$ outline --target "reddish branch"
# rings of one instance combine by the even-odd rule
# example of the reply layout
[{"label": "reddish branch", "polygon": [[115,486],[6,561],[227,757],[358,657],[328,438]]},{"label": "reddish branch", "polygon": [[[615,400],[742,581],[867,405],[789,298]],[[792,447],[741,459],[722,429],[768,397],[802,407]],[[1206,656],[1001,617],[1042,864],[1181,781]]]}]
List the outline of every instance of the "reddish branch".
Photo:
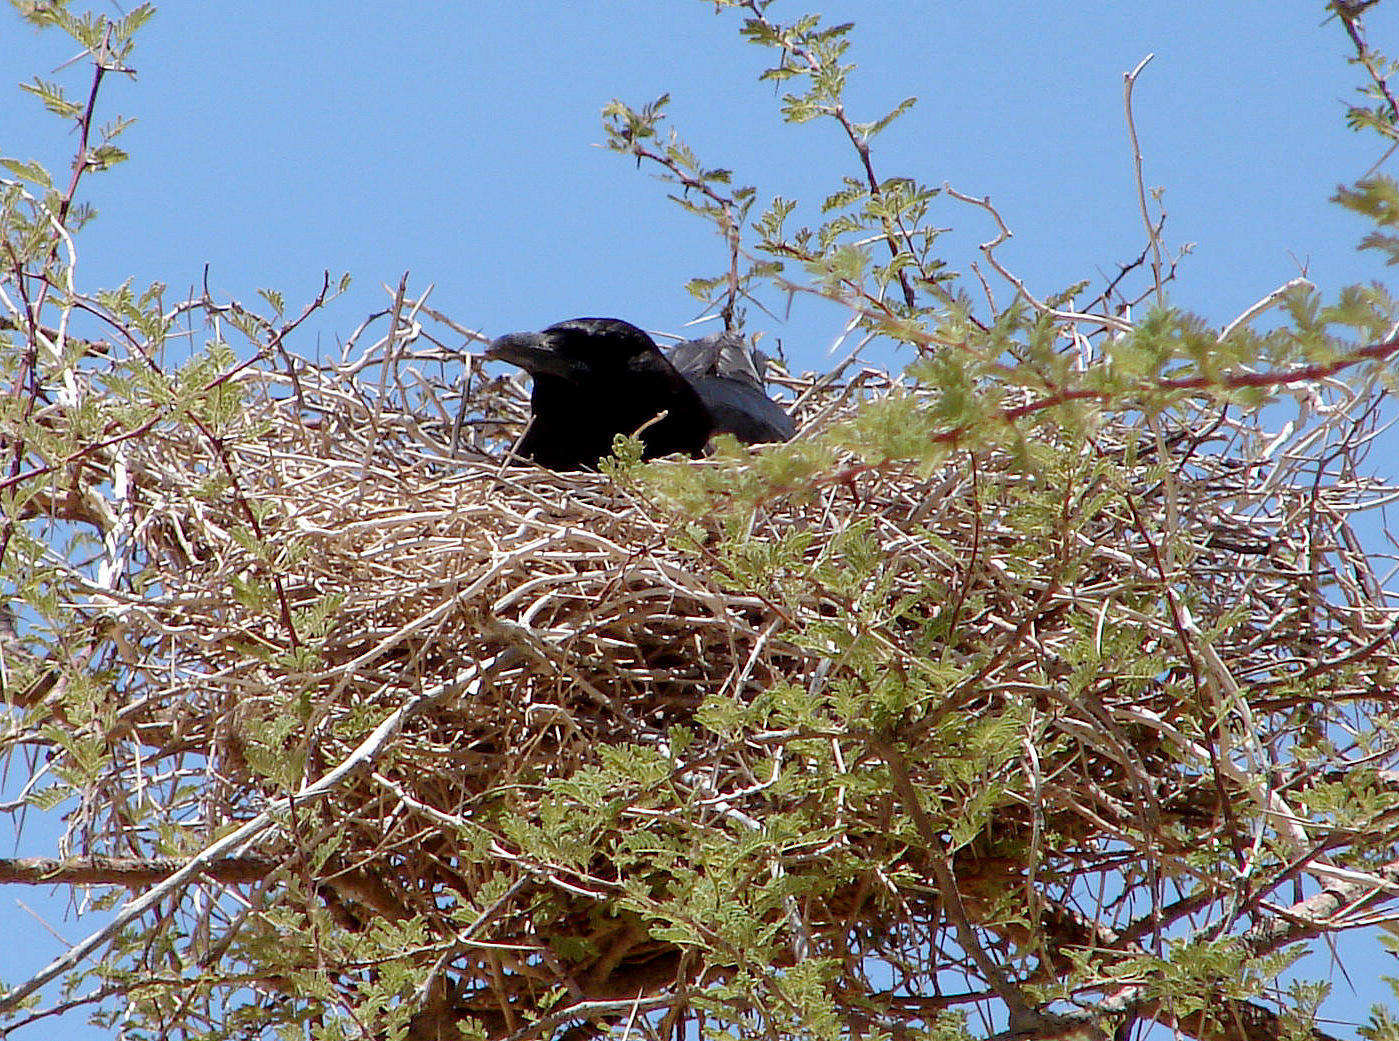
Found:
[{"label": "reddish branch", "polygon": [[1368,72],[1378,91],[1388,103],[1391,134],[1399,121],[1399,107],[1375,56],[1365,41],[1361,17],[1364,11],[1375,4],[1379,0],[1349,0],[1335,0],[1333,6],[1355,48],[1358,60]]},{"label": "reddish branch", "polygon": [[[83,859],[19,858],[0,859],[0,884],[118,886],[129,888],[140,888],[161,882],[186,866],[186,861],[175,858],[137,858],[92,857]],[[208,879],[227,884],[259,882],[278,866],[277,862],[258,857],[227,857],[204,866],[201,875]]]},{"label": "reddish branch", "polygon": [[[1059,389],[1023,404],[1000,410],[994,418],[1008,424],[1024,417],[1076,401],[1100,401],[1127,400],[1135,393],[1145,395],[1151,393],[1213,389],[1276,388],[1325,379],[1365,361],[1383,361],[1399,353],[1399,337],[1353,350],[1330,362],[1313,364],[1285,370],[1274,369],[1257,372],[1240,371],[1216,376],[1200,376],[1162,379],[1133,388],[1106,390],[1080,387]],[[820,485],[836,485],[848,483],[860,474],[882,470],[886,464],[857,464],[815,481]],[[956,445],[966,439],[975,424],[963,423],[930,436],[930,443]]]},{"label": "reddish branch", "polygon": [[733,327],[737,298],[740,292],[739,261],[741,253],[741,231],[735,215],[739,205],[734,198],[718,192],[705,180],[691,175],[671,157],[648,149],[634,137],[623,133],[631,152],[639,160],[646,159],[663,167],[685,191],[694,191],[706,197],[719,207],[723,217],[722,232],[729,250],[729,271],[727,277],[727,298],[721,313],[726,331]]},{"label": "reddish branch", "polygon": [[[61,469],[119,443],[139,438],[168,416],[174,406],[162,406],[143,422],[103,440],[83,445],[56,462],[39,465],[21,472],[13,472],[0,482],[0,493],[9,488]],[[200,390],[202,396],[226,383],[239,373],[255,364],[266,354],[281,350],[284,339],[325,303],[330,291],[330,275],[326,271],[320,290],[299,315],[274,330],[269,323],[262,323],[269,336],[268,346],[208,380]],[[236,470],[228,456],[223,439],[214,434],[198,416],[186,411],[186,416],[206,442],[229,480],[233,495],[244,518],[259,542],[266,541],[260,524],[245,495]],[[294,650],[300,645],[290,607],[280,575],[274,572],[271,577],[278,603],[279,619],[288,636],[289,644]],[[165,375],[156,362],[131,335],[129,328],[112,323],[128,339],[133,350],[155,374]],[[7,519],[0,550],[7,544],[14,521],[13,517]],[[201,302],[208,311],[219,309],[207,294]],[[14,465],[19,465],[20,457],[16,454]]]},{"label": "reddish branch", "polygon": [[[86,105],[78,118],[79,142],[68,187],[60,200],[54,220],[60,232],[67,232],[67,219],[82,176],[90,166],[88,147],[99,89],[108,68],[106,63],[112,28],[109,23],[104,34],[99,53],[94,53],[94,73]],[[41,279],[38,294],[34,300],[29,300],[22,261],[9,246],[9,257],[14,270],[16,286],[23,302],[29,347],[16,380],[16,393],[20,392],[25,380],[29,383],[29,391],[21,419],[20,430],[31,413],[39,394],[37,358],[38,337],[37,328],[50,285],[47,279]],[[12,446],[12,461],[7,486],[17,480],[28,446],[23,434],[18,434]],[[14,530],[13,516],[7,518],[0,539],[0,561],[5,558]],[[55,234],[44,266],[54,260],[63,241],[63,234]]]}]

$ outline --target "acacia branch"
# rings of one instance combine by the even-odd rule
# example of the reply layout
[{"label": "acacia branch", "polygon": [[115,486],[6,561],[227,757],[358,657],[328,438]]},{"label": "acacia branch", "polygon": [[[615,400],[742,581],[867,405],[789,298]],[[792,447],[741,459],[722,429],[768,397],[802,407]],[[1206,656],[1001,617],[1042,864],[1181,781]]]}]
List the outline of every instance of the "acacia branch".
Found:
[{"label": "acacia branch", "polygon": [[726,302],[720,311],[726,331],[733,327],[737,301],[740,291],[739,261],[741,254],[741,229],[734,213],[739,205],[736,199],[715,190],[705,179],[693,176],[670,156],[650,150],[634,137],[623,134],[629,148],[639,161],[645,159],[655,163],[668,171],[670,177],[686,191],[694,191],[706,197],[719,208],[721,219],[720,229],[729,252]]},{"label": "acacia branch", "polygon": [[295,794],[272,801],[264,811],[201,850],[144,894],[126,903],[106,926],[74,946],[27,981],[0,995],[0,1014],[18,1007],[28,996],[75,967],[124,928],[159,904],[165,897],[206,872],[208,866],[224,861],[231,851],[253,841],[283,818],[292,805],[328,795],[347,779],[369,768],[407,721],[447,695],[479,686],[484,677],[496,667],[499,657],[475,663],[459,681],[440,684],[410,700],[385,719],[339,765]]},{"label": "acacia branch", "polygon": [[[880,180],[874,171],[868,138],[856,130],[842,104],[822,106],[823,111],[839,124],[859,157],[871,197],[879,198],[882,194]],[[896,229],[894,223],[887,216],[881,218],[886,243],[892,260],[896,258],[904,248],[911,257],[916,256],[909,232],[900,226]],[[804,60],[811,76],[818,76],[825,68],[821,58],[810,49],[793,40],[784,40],[784,47]],[[917,307],[916,295],[905,271],[900,267],[897,275],[906,305],[911,311]],[[766,18],[765,5],[753,0],[747,0],[747,6],[756,20],[776,35],[780,35],[778,28]],[[898,239],[901,235],[904,241],[902,247]]]},{"label": "acacia branch", "polygon": [[[0,884],[144,887],[162,882],[187,866],[187,862],[176,858],[140,858],[90,857],[75,860],[31,857],[0,859]],[[277,861],[251,856],[231,856],[204,862],[197,874],[214,881],[227,884],[259,882],[280,865]]]},{"label": "acacia branch", "polygon": [[1378,91],[1388,104],[1388,117],[1391,131],[1390,136],[1394,136],[1394,128],[1399,125],[1399,104],[1390,88],[1377,56],[1370,49],[1365,39],[1361,18],[1364,11],[1375,4],[1378,0],[1337,0],[1331,5],[1340,19],[1356,51],[1357,59],[1370,76]]}]

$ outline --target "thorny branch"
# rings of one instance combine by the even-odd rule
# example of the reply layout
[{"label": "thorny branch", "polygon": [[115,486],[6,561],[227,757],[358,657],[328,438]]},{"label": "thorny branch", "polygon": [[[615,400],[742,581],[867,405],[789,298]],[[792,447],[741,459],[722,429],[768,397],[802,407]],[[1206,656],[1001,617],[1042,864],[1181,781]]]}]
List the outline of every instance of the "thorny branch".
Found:
[{"label": "thorny branch", "polygon": [[[868,189],[873,197],[879,198],[882,194],[881,182],[874,170],[872,156],[868,140],[855,128],[842,103],[826,107],[826,113],[839,124],[859,156]],[[882,218],[887,246],[891,259],[896,259],[905,250],[910,258],[916,258],[918,254],[908,229],[888,217]],[[813,75],[819,75],[823,70],[823,62],[815,52],[798,44],[788,44],[791,53],[802,60]],[[911,310],[917,306],[916,293],[905,269],[900,268],[897,273],[905,304]],[[746,6],[756,20],[774,33],[778,30],[766,16],[765,4],[755,0],[747,0]]]},{"label": "thorny branch", "polygon": [[1356,59],[1366,70],[1388,107],[1389,136],[1393,137],[1399,124],[1399,105],[1388,83],[1386,75],[1377,57],[1367,45],[1362,21],[1363,12],[1376,4],[1378,0],[1335,0],[1330,6],[1341,20],[1356,52]]},{"label": "thorny branch", "polygon": [[717,191],[707,179],[694,176],[670,155],[647,148],[637,137],[621,131],[630,152],[640,161],[644,159],[655,163],[665,169],[685,192],[692,191],[704,196],[719,208],[720,226],[729,254],[726,298],[720,314],[726,331],[734,328],[736,308],[741,289],[739,266],[741,254],[741,230],[739,213],[744,209],[733,196]]}]

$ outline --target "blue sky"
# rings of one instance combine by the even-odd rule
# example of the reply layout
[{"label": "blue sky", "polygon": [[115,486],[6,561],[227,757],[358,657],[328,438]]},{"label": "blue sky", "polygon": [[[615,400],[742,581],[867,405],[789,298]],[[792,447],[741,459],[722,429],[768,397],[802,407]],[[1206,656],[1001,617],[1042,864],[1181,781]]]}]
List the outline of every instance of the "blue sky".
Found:
[{"label": "blue sky", "polygon": [[[492,334],[582,314],[619,314],[651,329],[676,329],[698,312],[683,283],[722,266],[722,245],[705,224],[678,211],[649,173],[601,147],[600,107],[614,96],[637,105],[670,91],[674,124],[709,164],[727,166],[759,193],[816,201],[853,167],[835,126],[781,124],[772,85],[756,81],[768,54],[737,37],[738,17],[699,0],[613,0],[597,3],[204,4],[183,1],[162,6],[133,56],[139,79],[108,83],[101,114],[137,117],[123,141],[134,160],[87,184],[104,217],[83,236],[81,268],[90,285],[160,280],[181,292],[209,265],[213,288],[246,299],[257,286],[278,287],[291,303],[311,295],[324,268],[352,273],[357,283],[340,311],[311,324],[301,342],[346,335],[355,318],[382,304],[379,285],[411,270],[415,286],[434,282],[436,307]],[[869,119],[911,94],[920,105],[876,143],[876,168],[992,198],[1016,234],[1002,256],[1042,294],[1136,256],[1143,242],[1122,115],[1122,73],[1153,51],[1135,101],[1149,184],[1166,188],[1167,244],[1197,243],[1172,292],[1175,302],[1222,323],[1305,265],[1323,288],[1384,275],[1375,262],[1354,252],[1361,222],[1326,201],[1335,184],[1355,178],[1380,156],[1376,141],[1346,131],[1339,110],[1358,78],[1344,62],[1346,37],[1314,4],[891,4],[842,0],[826,5],[827,21],[856,21],[850,109]],[[73,140],[31,100],[13,93],[5,108],[3,148],[65,168]],[[55,34],[37,35],[8,13],[0,23],[0,85],[50,71],[71,55]],[[755,328],[780,337],[796,364],[820,368],[840,315],[807,300],[782,325],[754,321]],[[991,228],[984,215],[944,198],[936,207],[949,265],[964,272]],[[1380,46],[1397,35],[1375,14],[1371,34]],[[85,69],[63,74],[85,87]]]},{"label": "blue sky", "polygon": [[[306,355],[346,337],[406,269],[417,289],[435,283],[432,306],[492,335],[585,314],[617,315],[654,330],[678,331],[699,312],[684,283],[723,266],[723,245],[706,224],[679,211],[649,173],[601,147],[600,108],[615,96],[637,106],[669,91],[673,124],[708,164],[732,168],[736,182],[804,201],[806,219],[817,220],[814,204],[855,167],[834,125],[782,125],[773,86],[756,80],[770,56],[738,38],[738,17],[699,0],[474,0],[470,3],[206,3],[172,0],[138,39],[135,80],[114,79],[104,88],[99,117],[136,117],[122,141],[132,161],[88,181],[84,195],[102,214],[78,239],[82,286],[167,282],[173,300],[209,272],[213,290],[252,303],[256,287],[280,289],[292,311],[316,292],[324,268],[356,279],[345,299],[304,326],[289,347]],[[1009,0],[994,4],[827,0],[827,22],[855,21],[849,106],[856,119],[874,118],[910,94],[921,103],[874,144],[876,169],[991,198],[1016,234],[1000,255],[1040,296],[1085,277],[1098,286],[1144,246],[1122,111],[1122,74],[1154,51],[1134,97],[1148,184],[1165,187],[1166,245],[1196,244],[1170,291],[1173,302],[1222,324],[1302,269],[1324,290],[1390,276],[1379,260],[1355,251],[1363,223],[1327,201],[1336,184],[1354,180],[1382,156],[1378,140],[1346,131],[1340,112],[1360,78],[1346,63],[1348,40],[1317,2],[1205,4]],[[53,71],[73,54],[57,34],[36,34],[6,7],[0,17],[0,152],[67,169],[74,136],[13,85],[38,73],[86,90],[87,67]],[[783,322],[752,314],[749,328],[781,342],[793,367],[821,369],[843,318],[835,307],[800,298]],[[0,934],[29,939],[0,946],[0,977],[21,979],[61,949],[6,893],[0,895]],[[934,209],[948,265],[965,273],[992,230],[983,213],[945,198]],[[1339,1006],[1353,1016],[1387,995],[1373,980],[1393,962],[1348,961],[1361,997],[1337,979]],[[1369,17],[1371,41],[1399,53],[1399,14],[1383,5]],[[35,891],[18,895],[75,940],[89,931]],[[33,831],[19,850],[42,853],[45,836]],[[781,18],[809,8],[790,0],[773,10]]]}]

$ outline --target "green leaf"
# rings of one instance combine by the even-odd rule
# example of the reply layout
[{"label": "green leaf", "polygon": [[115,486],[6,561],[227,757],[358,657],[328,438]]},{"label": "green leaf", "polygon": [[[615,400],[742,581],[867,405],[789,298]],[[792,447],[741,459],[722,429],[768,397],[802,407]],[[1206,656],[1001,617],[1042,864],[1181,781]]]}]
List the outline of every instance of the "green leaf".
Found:
[{"label": "green leaf", "polygon": [[872,122],[855,124],[856,131],[866,139],[872,138],[916,105],[918,98],[911,96],[901,101],[897,106],[885,115]]},{"label": "green leaf", "polygon": [[37,77],[32,83],[20,84],[20,88],[39,97],[47,110],[66,118],[77,118],[84,112],[83,105],[68,99],[60,84],[47,82]]},{"label": "green leaf", "polygon": [[46,189],[53,189],[53,183],[46,169],[36,161],[24,161],[7,158],[0,158],[0,166],[2,166],[17,178],[28,181]]}]

